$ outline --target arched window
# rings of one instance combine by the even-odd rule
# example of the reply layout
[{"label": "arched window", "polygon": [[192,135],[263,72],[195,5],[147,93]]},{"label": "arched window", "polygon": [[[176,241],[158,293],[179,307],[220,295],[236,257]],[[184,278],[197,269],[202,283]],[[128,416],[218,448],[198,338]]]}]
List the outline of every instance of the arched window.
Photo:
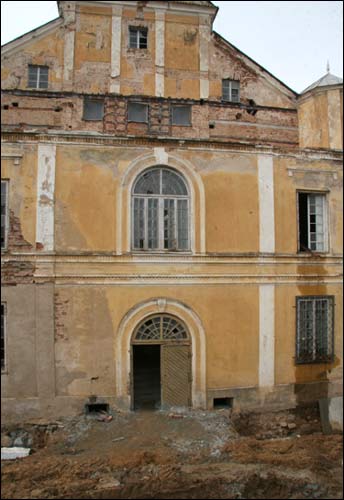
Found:
[{"label": "arched window", "polygon": [[189,234],[189,196],[187,187],[183,177],[172,169],[161,167],[155,167],[143,172],[138,178],[134,185],[132,198],[133,240],[132,246],[134,250],[146,250],[185,251],[190,249]]},{"label": "arched window", "polygon": [[158,315],[150,318],[141,323],[137,329],[133,340],[135,343],[140,342],[157,342],[159,343],[165,341],[185,341],[189,339],[187,331],[183,323],[169,315]]}]

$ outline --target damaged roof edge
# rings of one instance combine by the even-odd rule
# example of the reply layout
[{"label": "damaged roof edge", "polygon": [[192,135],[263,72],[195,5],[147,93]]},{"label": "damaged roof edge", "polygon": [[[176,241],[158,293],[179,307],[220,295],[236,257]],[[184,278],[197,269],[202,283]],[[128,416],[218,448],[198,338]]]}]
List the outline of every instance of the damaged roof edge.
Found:
[{"label": "damaged roof edge", "polygon": [[8,50],[12,48],[11,45],[23,42],[25,42],[25,38],[32,39],[36,35],[38,36],[53,28],[58,24],[63,22],[63,20],[60,16],[30,31],[25,33],[2,45],[1,46],[2,49],[4,49]]},{"label": "damaged roof edge", "polygon": [[269,75],[278,82],[291,92],[297,97],[299,96],[299,93],[298,93],[292,89],[282,81],[262,66],[238,48],[228,41],[217,32],[214,29],[213,34],[220,39],[220,40],[234,49],[244,56],[256,65],[262,70]]}]

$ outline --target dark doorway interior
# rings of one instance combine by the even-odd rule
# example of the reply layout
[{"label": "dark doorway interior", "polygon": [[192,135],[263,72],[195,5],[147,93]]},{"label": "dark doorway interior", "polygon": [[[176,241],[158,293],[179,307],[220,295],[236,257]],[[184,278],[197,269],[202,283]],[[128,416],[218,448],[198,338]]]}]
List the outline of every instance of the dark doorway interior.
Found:
[{"label": "dark doorway interior", "polygon": [[143,409],[156,409],[160,408],[161,402],[161,386],[160,363],[160,345],[134,345],[133,350],[134,406],[134,410]]}]

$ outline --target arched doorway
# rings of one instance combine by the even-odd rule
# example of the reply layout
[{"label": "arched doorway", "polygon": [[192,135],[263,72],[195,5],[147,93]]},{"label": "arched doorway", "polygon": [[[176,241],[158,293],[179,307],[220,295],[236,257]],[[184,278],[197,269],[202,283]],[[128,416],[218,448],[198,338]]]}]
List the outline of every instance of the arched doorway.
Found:
[{"label": "arched doorway", "polygon": [[136,328],[131,341],[132,364],[131,375],[132,409],[153,409],[166,408],[174,406],[191,406],[191,341],[187,328],[181,320],[169,314],[156,314],[144,319]]}]

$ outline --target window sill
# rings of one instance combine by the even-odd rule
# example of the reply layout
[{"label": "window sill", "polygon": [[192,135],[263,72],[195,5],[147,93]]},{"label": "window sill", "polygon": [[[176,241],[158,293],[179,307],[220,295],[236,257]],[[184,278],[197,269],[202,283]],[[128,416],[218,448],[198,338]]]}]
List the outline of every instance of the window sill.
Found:
[{"label": "window sill", "polygon": [[334,358],[329,358],[329,359],[306,361],[296,361],[295,364],[296,366],[303,365],[314,365],[327,364],[331,364],[334,362]]}]

